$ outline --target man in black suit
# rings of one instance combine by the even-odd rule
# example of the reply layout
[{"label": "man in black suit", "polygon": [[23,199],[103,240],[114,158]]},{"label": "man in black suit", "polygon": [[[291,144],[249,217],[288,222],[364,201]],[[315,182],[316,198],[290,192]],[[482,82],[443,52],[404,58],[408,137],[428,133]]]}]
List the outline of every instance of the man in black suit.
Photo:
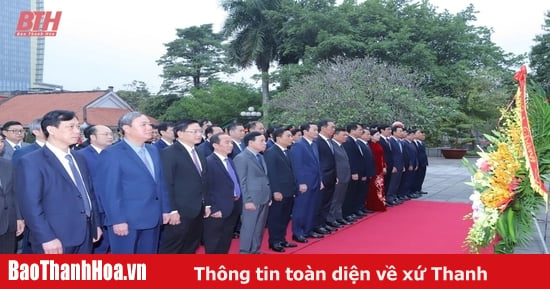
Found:
[{"label": "man in black suit", "polygon": [[[15,199],[14,182],[14,173],[13,168],[9,160],[0,157],[0,254],[12,254],[16,253],[16,237],[23,233],[25,226],[20,213]],[[4,145],[4,136],[0,134],[0,152],[2,152]]]},{"label": "man in black suit", "polygon": [[389,171],[384,175],[384,192],[386,196],[388,191],[390,179],[392,174],[390,170],[393,166],[391,146],[389,140],[391,133],[391,127],[388,125],[381,125],[377,127],[381,135],[379,143],[382,146],[384,155],[384,160]]},{"label": "man in black suit", "polygon": [[197,121],[187,120],[176,125],[174,129],[177,139],[172,145],[161,151],[161,158],[165,175],[171,209],[169,223],[162,228],[159,253],[176,254],[195,253],[200,243],[203,227],[203,218],[210,216],[210,203],[207,188],[207,169],[205,156],[196,152],[195,145],[201,142],[203,132]]},{"label": "man in black suit", "polygon": [[240,186],[233,161],[227,156],[231,153],[233,145],[231,138],[222,132],[210,136],[208,141],[213,145],[214,152],[206,158],[208,170],[208,188],[211,201],[211,213],[209,217],[204,220],[204,231],[203,238],[206,254],[225,254],[229,251],[232,239],[234,228],[240,216],[242,208],[242,202]]},{"label": "man in black suit", "polygon": [[348,133],[348,137],[343,146],[346,151],[350,163],[351,175],[351,180],[348,186],[345,199],[342,208],[342,212],[346,221],[353,222],[360,218],[360,215],[355,214],[357,207],[360,202],[359,198],[361,193],[366,194],[366,191],[360,192],[362,179],[366,176],[366,163],[364,159],[363,154],[357,142],[363,133],[363,129],[361,125],[357,123],[351,123],[347,125],[346,129]]},{"label": "man in black suit", "polygon": [[287,242],[285,237],[290,219],[295,195],[297,192],[297,186],[292,167],[291,159],[288,154],[288,148],[293,142],[292,135],[289,129],[280,128],[273,131],[272,134],[275,142],[273,146],[265,151],[264,156],[268,171],[269,182],[272,194],[272,204],[269,210],[267,223],[269,236],[269,246],[273,251],[280,252],[285,252],[285,248],[298,246],[296,244]]},{"label": "man in black suit", "polygon": [[387,205],[392,206],[402,204],[403,201],[398,198],[398,194],[400,190],[401,179],[405,169],[404,164],[404,153],[402,144],[401,139],[403,132],[403,128],[400,126],[394,126],[391,128],[392,134],[389,139],[392,155],[392,167],[386,168],[391,175],[386,197],[386,201]]},{"label": "man in black suit", "polygon": [[237,155],[247,146],[242,144],[242,142],[245,135],[244,125],[237,123],[232,123],[228,128],[228,133],[231,138],[232,138],[233,142],[233,148],[232,153],[228,156],[232,159],[234,159],[236,155]]},{"label": "man in black suit", "polygon": [[414,143],[416,144],[418,152],[418,170],[415,179],[415,184],[413,190],[416,194],[428,194],[422,190],[422,186],[424,182],[426,174],[428,163],[428,158],[424,142],[425,136],[424,132],[420,129],[417,129],[414,138]]},{"label": "man in black suit", "polygon": [[197,146],[197,151],[202,152],[202,154],[206,157],[207,157],[214,152],[214,148],[212,143],[211,143],[210,139],[214,134],[223,133],[223,129],[221,127],[212,125],[207,127],[205,131],[206,139],[201,143]]},{"label": "man in black suit", "polygon": [[337,227],[327,225],[326,222],[327,217],[330,210],[330,206],[337,179],[335,158],[334,153],[334,147],[331,139],[335,130],[335,126],[334,122],[325,119],[318,122],[319,136],[314,141],[317,145],[319,153],[319,161],[322,177],[323,189],[320,190],[320,201],[316,209],[314,223],[314,232],[321,234],[329,234],[333,231],[337,230]]}]

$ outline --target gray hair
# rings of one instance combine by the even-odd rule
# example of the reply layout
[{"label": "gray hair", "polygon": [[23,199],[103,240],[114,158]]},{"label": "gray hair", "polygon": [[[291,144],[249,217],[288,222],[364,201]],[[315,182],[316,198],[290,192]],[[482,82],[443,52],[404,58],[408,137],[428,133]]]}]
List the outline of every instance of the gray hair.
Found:
[{"label": "gray hair", "polygon": [[119,121],[118,122],[118,127],[120,131],[123,131],[123,126],[126,125],[131,126],[133,120],[144,115],[143,113],[136,111],[132,111],[134,112],[129,112],[120,117]]},{"label": "gray hair", "polygon": [[37,118],[39,119],[35,119],[30,123],[29,128],[29,129],[32,133],[32,131],[37,130],[42,131],[41,124],[42,118]]}]

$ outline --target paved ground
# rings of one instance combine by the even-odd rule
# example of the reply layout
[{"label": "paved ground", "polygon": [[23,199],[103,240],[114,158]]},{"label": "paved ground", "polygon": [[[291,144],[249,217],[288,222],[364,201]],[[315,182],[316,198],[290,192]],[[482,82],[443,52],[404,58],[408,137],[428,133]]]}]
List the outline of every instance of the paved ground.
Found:
[{"label": "paved ground", "polygon": [[[423,188],[428,193],[417,200],[426,200],[470,203],[469,198],[473,188],[466,184],[470,179],[470,175],[460,160],[455,160],[445,159],[441,157],[429,157],[429,164],[426,178]],[[550,215],[543,210],[537,214],[537,222],[541,231],[539,235],[536,228],[533,234],[533,240],[527,245],[516,248],[516,253],[521,254],[543,254],[550,250]],[[545,249],[543,242],[547,245]],[[476,161],[472,157],[471,161]]]}]

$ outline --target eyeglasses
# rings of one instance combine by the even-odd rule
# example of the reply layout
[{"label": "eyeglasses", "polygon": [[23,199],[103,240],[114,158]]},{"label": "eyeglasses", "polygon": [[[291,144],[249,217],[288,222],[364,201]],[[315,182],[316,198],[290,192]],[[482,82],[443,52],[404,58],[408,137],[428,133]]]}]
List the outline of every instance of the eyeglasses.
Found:
[{"label": "eyeglasses", "polygon": [[22,130],[18,130],[12,129],[14,130],[8,130],[6,131],[11,132],[15,134],[21,134],[25,133],[25,130],[21,129]]},{"label": "eyeglasses", "polygon": [[187,132],[195,134],[203,134],[204,131],[202,130],[186,130],[183,132]]}]

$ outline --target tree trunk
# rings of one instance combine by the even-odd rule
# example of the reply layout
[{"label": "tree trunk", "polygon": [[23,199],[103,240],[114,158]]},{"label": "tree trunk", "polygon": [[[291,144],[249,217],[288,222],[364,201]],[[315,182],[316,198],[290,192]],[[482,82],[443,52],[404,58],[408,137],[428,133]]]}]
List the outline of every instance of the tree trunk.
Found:
[{"label": "tree trunk", "polygon": [[269,74],[268,69],[264,71],[262,71],[262,104],[263,116],[261,116],[265,119],[267,119],[268,115],[268,111],[269,91]]}]

